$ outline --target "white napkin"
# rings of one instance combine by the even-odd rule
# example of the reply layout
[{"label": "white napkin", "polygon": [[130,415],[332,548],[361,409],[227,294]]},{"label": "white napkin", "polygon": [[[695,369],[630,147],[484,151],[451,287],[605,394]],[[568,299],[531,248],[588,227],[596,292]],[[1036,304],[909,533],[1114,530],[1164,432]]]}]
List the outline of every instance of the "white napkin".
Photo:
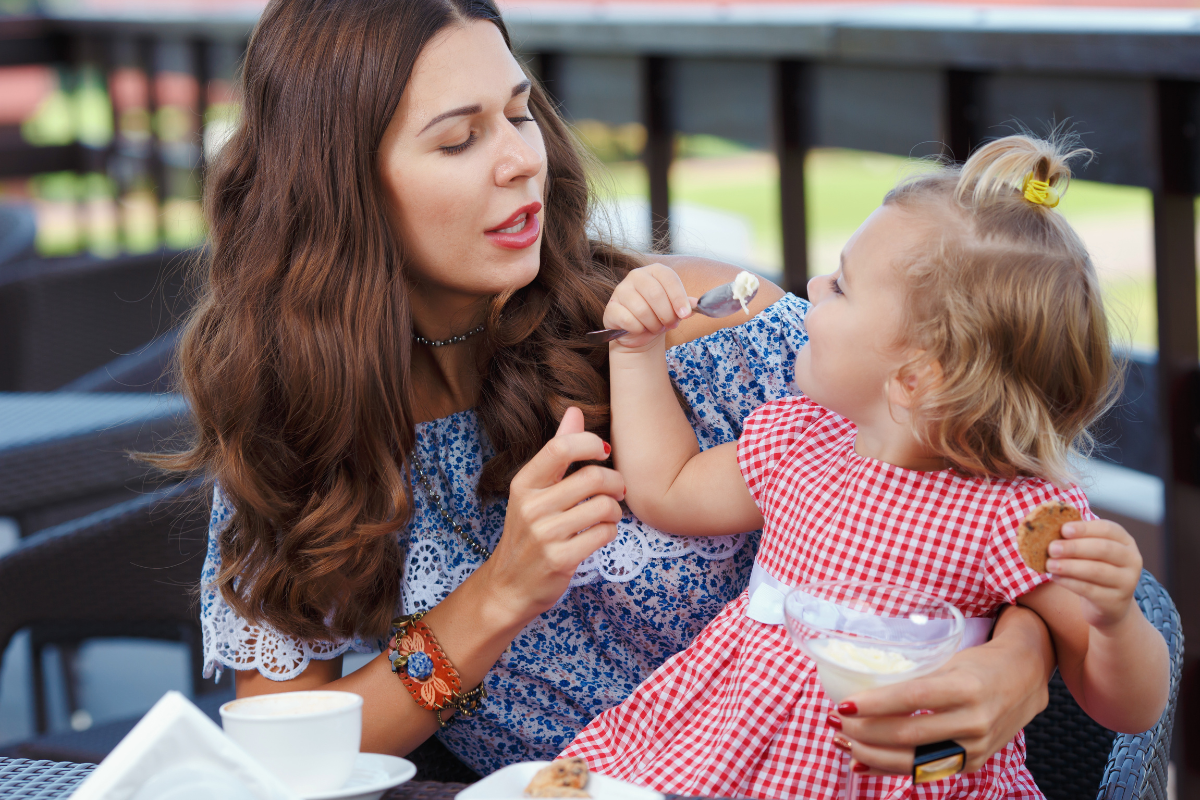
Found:
[{"label": "white napkin", "polygon": [[211,797],[229,800],[298,800],[297,796],[278,779],[250,757],[209,718],[179,692],[172,690],[163,696],[75,791],[69,800],[142,800],[149,797],[188,800]]}]

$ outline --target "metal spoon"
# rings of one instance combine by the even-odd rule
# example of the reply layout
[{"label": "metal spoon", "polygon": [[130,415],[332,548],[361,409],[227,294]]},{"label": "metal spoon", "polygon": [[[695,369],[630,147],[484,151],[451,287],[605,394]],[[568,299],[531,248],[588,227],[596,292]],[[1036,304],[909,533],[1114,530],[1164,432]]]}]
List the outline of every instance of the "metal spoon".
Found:
[{"label": "metal spoon", "polygon": [[[703,294],[693,307],[694,311],[710,318],[719,318],[728,316],[741,310],[741,304],[733,295],[733,282],[714,288]],[[627,331],[623,329],[606,329],[586,333],[585,338],[589,344],[597,345],[606,343],[626,335]],[[756,289],[744,299],[748,303],[758,294]]]}]

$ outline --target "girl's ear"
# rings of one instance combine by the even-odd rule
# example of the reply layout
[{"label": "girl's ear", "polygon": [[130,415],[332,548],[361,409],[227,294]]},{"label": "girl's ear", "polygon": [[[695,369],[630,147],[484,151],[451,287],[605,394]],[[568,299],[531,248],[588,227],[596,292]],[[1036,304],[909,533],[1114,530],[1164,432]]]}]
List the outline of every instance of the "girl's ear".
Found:
[{"label": "girl's ear", "polygon": [[[906,366],[897,372],[887,384],[889,402],[892,406],[912,410],[916,396],[939,385],[943,379],[943,373],[940,363],[935,359],[921,360],[922,353],[918,351]],[[910,366],[914,361],[919,362],[917,366]]]}]

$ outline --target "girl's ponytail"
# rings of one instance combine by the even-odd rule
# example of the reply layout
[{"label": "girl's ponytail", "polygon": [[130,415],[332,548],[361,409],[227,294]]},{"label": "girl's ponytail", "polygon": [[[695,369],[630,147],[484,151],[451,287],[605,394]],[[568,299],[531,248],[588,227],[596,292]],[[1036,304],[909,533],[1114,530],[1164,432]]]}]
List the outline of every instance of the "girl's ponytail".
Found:
[{"label": "girl's ponytail", "polygon": [[965,205],[979,209],[997,202],[1013,202],[1017,197],[1033,206],[1040,206],[1044,209],[1053,208],[1066,191],[1071,178],[1070,161],[1081,156],[1091,157],[1092,151],[1077,145],[1073,137],[1063,134],[1045,140],[1026,135],[1010,136],[987,143],[978,149],[961,168],[955,199]]}]

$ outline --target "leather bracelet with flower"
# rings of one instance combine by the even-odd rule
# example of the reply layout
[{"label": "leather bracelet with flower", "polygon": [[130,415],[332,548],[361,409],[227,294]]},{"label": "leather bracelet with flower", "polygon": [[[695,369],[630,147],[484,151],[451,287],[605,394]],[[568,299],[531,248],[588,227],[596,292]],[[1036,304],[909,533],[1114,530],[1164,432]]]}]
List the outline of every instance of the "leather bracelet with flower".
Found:
[{"label": "leather bracelet with flower", "polygon": [[439,725],[445,727],[446,723],[442,720],[441,711],[449,706],[470,717],[478,710],[487,694],[482,685],[467,692],[461,691],[461,678],[440,646],[429,627],[422,619],[424,611],[416,614],[400,616],[393,620],[392,636],[388,646],[388,655],[392,671],[398,675],[413,698],[423,708],[436,712]]}]

